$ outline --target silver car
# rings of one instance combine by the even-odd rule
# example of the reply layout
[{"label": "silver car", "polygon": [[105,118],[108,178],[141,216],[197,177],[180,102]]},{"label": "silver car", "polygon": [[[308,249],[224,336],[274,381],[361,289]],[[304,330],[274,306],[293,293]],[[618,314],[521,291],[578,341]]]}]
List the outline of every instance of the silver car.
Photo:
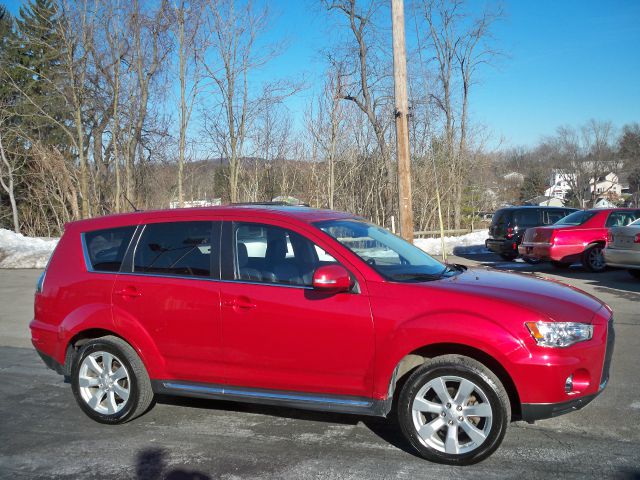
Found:
[{"label": "silver car", "polygon": [[613,227],[609,229],[608,242],[604,252],[605,261],[608,266],[626,268],[633,277],[640,279],[640,218],[626,226]]}]

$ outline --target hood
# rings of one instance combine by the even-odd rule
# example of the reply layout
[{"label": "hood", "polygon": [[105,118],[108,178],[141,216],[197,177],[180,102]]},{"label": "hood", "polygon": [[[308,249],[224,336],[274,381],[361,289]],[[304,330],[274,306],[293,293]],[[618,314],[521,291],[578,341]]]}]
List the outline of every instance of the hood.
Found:
[{"label": "hood", "polygon": [[502,272],[488,269],[471,269],[442,281],[445,288],[454,290],[458,293],[478,295],[488,299],[493,299],[521,306],[537,312],[553,321],[573,321],[590,322],[596,312],[605,305],[596,298],[576,288],[554,280],[538,278],[528,274]]}]

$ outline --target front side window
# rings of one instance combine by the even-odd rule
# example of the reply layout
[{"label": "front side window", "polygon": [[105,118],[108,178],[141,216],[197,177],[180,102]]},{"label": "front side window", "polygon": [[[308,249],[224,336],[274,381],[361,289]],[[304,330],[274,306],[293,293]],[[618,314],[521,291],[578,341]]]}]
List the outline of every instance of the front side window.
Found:
[{"label": "front side window", "polygon": [[128,246],[135,230],[134,226],[100,230],[84,233],[84,239],[89,264],[94,271],[115,272],[119,271]]},{"label": "front side window", "polygon": [[135,250],[133,272],[142,273],[196,277],[209,277],[211,273],[211,265],[212,245],[211,241],[212,229],[212,222],[175,222],[171,223],[159,223],[146,225]]},{"label": "front side window", "polygon": [[298,233],[287,229],[269,225],[246,223],[236,223],[234,227],[234,279],[254,282],[301,286],[311,286],[313,273],[318,266],[336,263],[335,259],[318,246]]},{"label": "front side window", "polygon": [[335,239],[362,259],[384,277],[390,280],[410,282],[433,280],[448,276],[456,275],[460,271],[448,267],[439,262],[420,249],[380,227],[363,221],[348,219],[350,220],[332,220],[313,224]]}]

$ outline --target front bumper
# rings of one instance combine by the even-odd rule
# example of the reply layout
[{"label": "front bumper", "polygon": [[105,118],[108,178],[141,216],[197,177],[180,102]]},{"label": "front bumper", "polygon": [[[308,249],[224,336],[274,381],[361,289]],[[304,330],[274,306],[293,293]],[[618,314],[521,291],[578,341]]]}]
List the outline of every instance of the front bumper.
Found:
[{"label": "front bumper", "polygon": [[622,249],[611,248],[607,247],[603,251],[606,264],[613,267],[617,267],[633,269],[640,269],[640,250]]},{"label": "front bumper", "polygon": [[589,404],[593,400],[601,393],[608,384],[610,373],[610,369],[615,343],[615,332],[613,324],[613,316],[607,321],[607,331],[606,344],[599,383],[595,392],[586,394],[569,400],[550,403],[521,403],[521,419],[528,422],[555,417],[578,410]]},{"label": "front bumper", "polygon": [[521,404],[521,419],[531,423],[537,420],[546,419],[562,415],[582,408],[591,402],[598,394],[592,394],[564,402],[546,404],[542,403],[538,404]]}]

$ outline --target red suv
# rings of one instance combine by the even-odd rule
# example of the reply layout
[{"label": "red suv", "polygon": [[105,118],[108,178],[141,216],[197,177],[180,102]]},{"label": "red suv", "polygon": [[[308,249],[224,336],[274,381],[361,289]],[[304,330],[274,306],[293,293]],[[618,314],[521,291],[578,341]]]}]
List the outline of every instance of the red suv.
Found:
[{"label": "red suv", "polygon": [[551,226],[539,227],[527,230],[519,249],[520,256],[527,259],[550,261],[556,268],[568,268],[573,262],[580,261],[586,269],[592,272],[603,272],[606,267],[603,251],[606,245],[609,227],[626,226],[640,217],[640,210],[616,208],[617,209],[596,209],[577,211],[565,217]]},{"label": "red suv", "polygon": [[69,223],[47,269],[38,282],[31,341],[48,366],[69,377],[79,408],[96,421],[113,424],[130,420],[148,410],[155,393],[284,405],[291,407],[379,416],[396,415],[405,438],[423,458],[450,464],[470,464],[484,459],[500,445],[510,420],[532,421],[573,411],[589,403],[606,386],[614,339],[612,311],[597,299],[568,286],[527,276],[441,264],[419,249],[383,229],[353,215],[301,207],[235,206],[134,213]]}]

